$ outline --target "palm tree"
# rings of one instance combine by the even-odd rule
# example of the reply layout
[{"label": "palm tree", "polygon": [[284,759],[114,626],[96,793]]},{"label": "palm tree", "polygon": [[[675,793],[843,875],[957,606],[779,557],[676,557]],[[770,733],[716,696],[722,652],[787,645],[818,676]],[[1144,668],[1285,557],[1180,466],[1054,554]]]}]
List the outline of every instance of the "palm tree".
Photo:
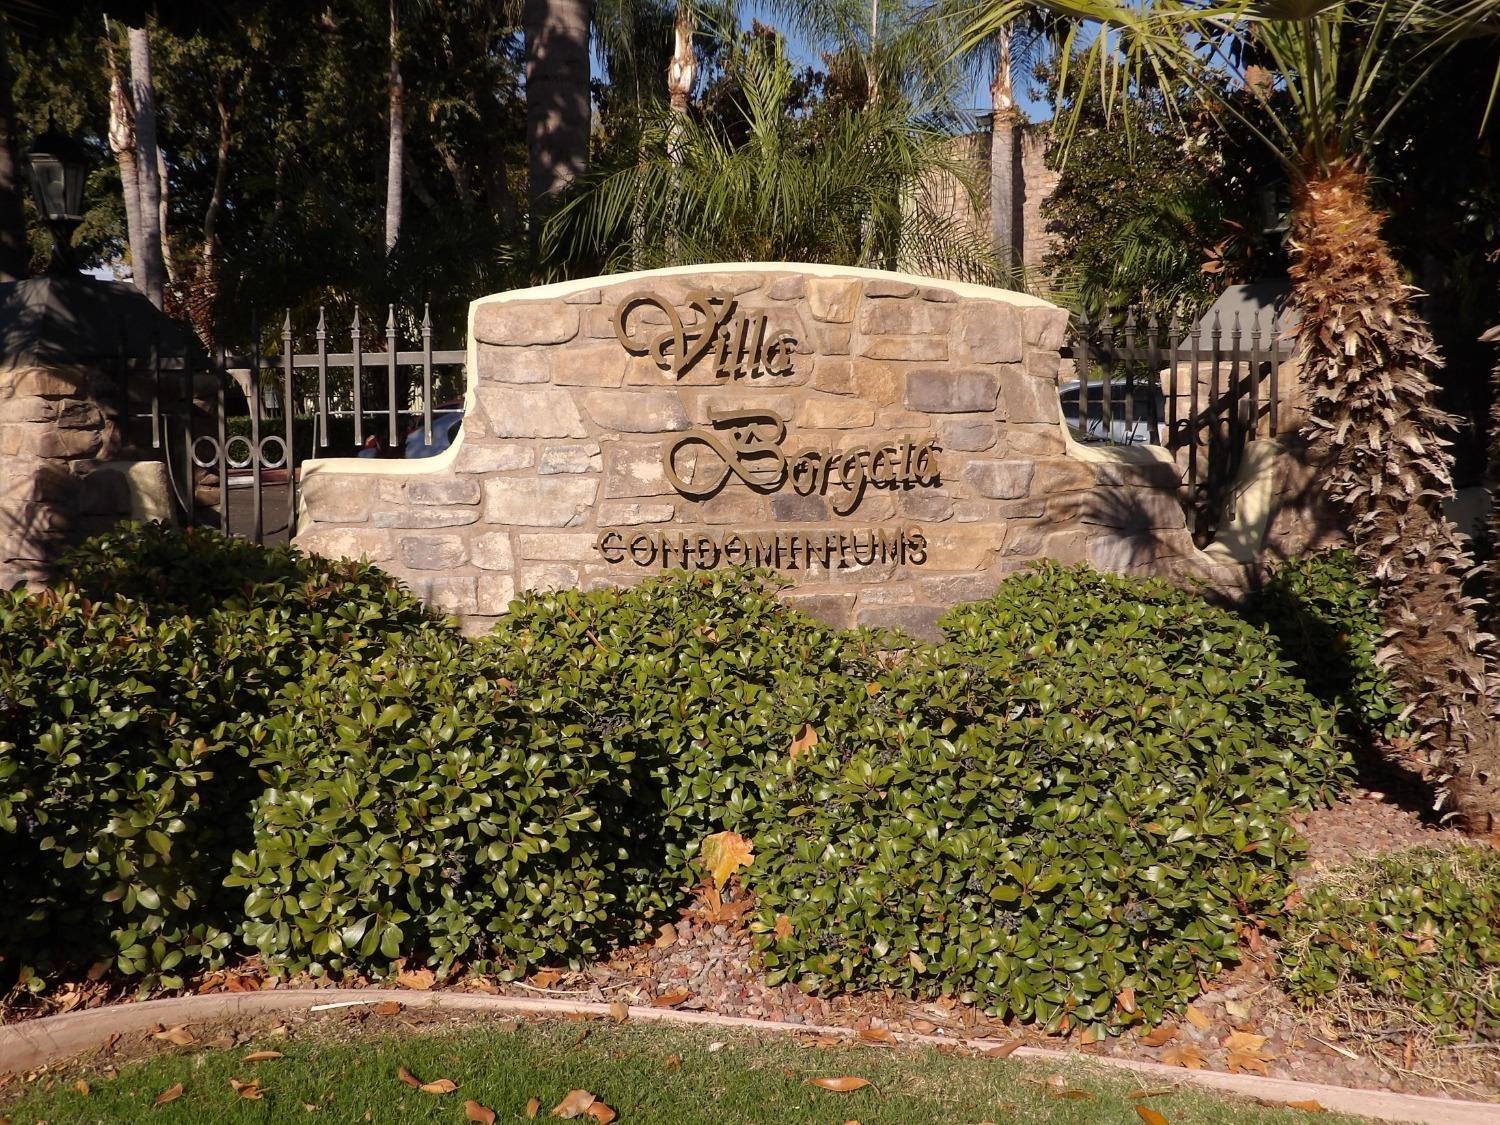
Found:
[{"label": "palm tree", "polygon": [[142,255],[140,261],[133,263],[137,275],[137,284],[157,308],[164,307],[166,272],[163,243],[161,162],[157,142],[157,121],[152,76],[152,59],[149,29],[144,25],[127,29],[131,69],[131,96],[134,112],[136,152],[135,158]]},{"label": "palm tree", "polygon": [[589,37],[592,12],[591,0],[524,0],[522,11],[526,75],[527,137],[532,241],[539,239],[543,222],[564,189],[587,171],[591,122]]},{"label": "palm tree", "polygon": [[596,173],[548,226],[549,249],[567,259],[603,259],[608,270],[723,260],[787,260],[869,265],[893,261],[932,273],[987,280],[994,278],[997,265],[985,239],[966,231],[928,189],[943,173],[964,182],[965,168],[939,123],[914,114],[897,98],[882,99],[878,106],[843,107],[810,120],[786,112],[794,74],[779,45],[757,44],[730,61],[742,89],[743,143],[737,142],[725,126],[675,114],[668,107],[647,119],[639,159],[615,170]]},{"label": "palm tree", "polygon": [[388,133],[387,187],[385,213],[384,244],[386,256],[392,255],[399,238],[402,220],[404,143],[405,137],[405,86],[401,66],[401,41],[396,0],[389,0]]},{"label": "palm tree", "polygon": [[[1486,831],[1500,819],[1500,743],[1488,643],[1461,585],[1472,561],[1440,505],[1451,489],[1451,459],[1440,435],[1452,420],[1436,405],[1430,373],[1441,361],[1386,240],[1370,189],[1369,154],[1396,111],[1460,35],[1496,29],[1497,0],[1235,0],[1220,8],[1173,0],[1137,6],[1128,0],[985,0],[967,34],[975,42],[1027,12],[1045,11],[1060,23],[1064,66],[1082,52],[1073,80],[1097,84],[1108,105],[1149,84],[1168,97],[1183,87],[1227,128],[1249,129],[1282,162],[1293,184],[1292,265],[1299,359],[1310,410],[1304,433],[1330,498],[1346,514],[1351,541],[1376,582],[1389,631],[1386,660],[1408,695],[1416,734],[1410,745],[1389,749],[1407,764],[1419,767],[1471,828]],[[1412,54],[1395,46],[1422,36],[1428,45],[1402,83],[1388,78]]]}]

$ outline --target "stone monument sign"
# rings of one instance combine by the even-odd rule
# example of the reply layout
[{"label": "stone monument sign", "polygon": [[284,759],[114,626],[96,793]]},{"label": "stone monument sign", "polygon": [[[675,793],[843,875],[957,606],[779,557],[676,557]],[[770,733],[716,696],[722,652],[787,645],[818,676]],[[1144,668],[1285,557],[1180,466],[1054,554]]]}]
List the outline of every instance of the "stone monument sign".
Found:
[{"label": "stone monument sign", "polygon": [[1003,577],[1038,557],[1087,562],[1113,570],[1193,571],[1208,565],[1189,538],[1170,460],[1134,450],[1110,456],[1074,445],[1061,419],[1056,380],[1067,313],[1034,297],[976,286],[842,267],[759,264],[686,268],[569,282],[481,299],[471,306],[467,408],[458,441],[442,455],[421,461],[330,459],[305,464],[297,545],[320,553],[369,557],[473,629],[486,627],[520,590],[629,583],[666,569],[750,565],[775,569],[793,581],[789,599],[837,624],[893,625],[926,634],[945,607],[989,595]]}]

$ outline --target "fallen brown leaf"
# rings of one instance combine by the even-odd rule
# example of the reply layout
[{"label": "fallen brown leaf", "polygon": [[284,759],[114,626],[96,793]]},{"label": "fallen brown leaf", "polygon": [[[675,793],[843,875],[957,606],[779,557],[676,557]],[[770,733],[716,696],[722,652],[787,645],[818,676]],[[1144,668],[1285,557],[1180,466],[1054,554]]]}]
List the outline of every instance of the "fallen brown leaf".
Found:
[{"label": "fallen brown leaf", "polygon": [[1286,1107],[1301,1110],[1305,1112],[1316,1113],[1323,1113],[1328,1111],[1317,1100],[1308,1099],[1306,1100],[1294,1101],[1283,1103]]},{"label": "fallen brown leaf", "polygon": [[525,1111],[525,1116],[529,1119],[535,1118],[540,1110],[540,1101],[537,1097],[532,1097],[527,1100]]},{"label": "fallen brown leaf", "polygon": [[982,1052],[985,1057],[1002,1059],[1008,1057],[1024,1044],[1021,1039],[1013,1039],[986,1049]]},{"label": "fallen brown leaf", "polygon": [[1202,1050],[1192,1044],[1184,1044],[1179,1046],[1170,1048],[1163,1052],[1160,1060],[1167,1065],[1176,1065],[1195,1070],[1203,1068],[1205,1059]]},{"label": "fallen brown leaf", "polygon": [[809,724],[805,724],[801,732],[795,737],[790,745],[789,752],[790,757],[794,760],[818,744],[818,736],[816,730]]},{"label": "fallen brown leaf", "polygon": [[586,1110],[587,1115],[592,1118],[600,1125],[608,1125],[615,1120],[617,1115],[614,1109],[603,1102],[596,1099]]},{"label": "fallen brown leaf", "polygon": [[788,917],[783,914],[777,914],[773,930],[774,936],[779,940],[785,940],[791,937],[793,933],[793,927]]},{"label": "fallen brown leaf", "polygon": [[480,1125],[493,1125],[497,1118],[496,1112],[471,1099],[465,1102],[465,1117],[467,1121],[480,1123]]},{"label": "fallen brown leaf", "polygon": [[86,1096],[90,1094],[91,1087],[87,1081],[80,1079],[75,1083],[75,1087],[81,1095]]},{"label": "fallen brown leaf", "polygon": [[422,1092],[434,1095],[446,1095],[454,1092],[459,1088],[457,1084],[448,1078],[441,1078],[420,1085],[419,1088]]},{"label": "fallen brown leaf", "polygon": [[551,1111],[551,1116],[566,1119],[573,1119],[587,1112],[596,1099],[592,1093],[581,1089],[574,1089],[569,1092],[562,1101]]},{"label": "fallen brown leaf", "polygon": [[186,1046],[196,1041],[195,1036],[183,1026],[177,1026],[155,1034],[153,1038],[170,1042],[178,1046]]},{"label": "fallen brown leaf", "polygon": [[259,1050],[248,1053],[242,1061],[249,1062],[257,1062],[268,1061],[284,1057],[282,1052],[271,1050]]},{"label": "fallen brown leaf", "polygon": [[409,970],[399,973],[395,979],[395,983],[400,987],[413,990],[430,990],[437,979],[431,969],[424,969]]},{"label": "fallen brown leaf", "polygon": [[1150,1107],[1144,1106],[1135,1106],[1136,1112],[1145,1125],[1169,1125],[1169,1119],[1162,1113]]},{"label": "fallen brown leaf", "polygon": [[1227,1058],[1227,1066],[1231,1073],[1250,1072],[1265,1076],[1269,1075],[1266,1061],[1258,1055],[1251,1052],[1237,1051],[1229,1051]]},{"label": "fallen brown leaf", "polygon": [[532,982],[535,987],[546,989],[551,989],[561,978],[561,971],[553,969],[543,969],[533,975]]},{"label": "fallen brown leaf", "polygon": [[1267,1036],[1249,1033],[1243,1031],[1233,1030],[1226,1035],[1221,1042],[1228,1050],[1247,1053],[1259,1053],[1267,1041]]},{"label": "fallen brown leaf", "polygon": [[1189,1023],[1199,1030],[1207,1030],[1211,1025],[1211,1018],[1201,1010],[1189,1004],[1186,1010],[1185,1014]]},{"label": "fallen brown leaf", "polygon": [[884,1028],[867,1028],[858,1031],[857,1038],[861,1041],[882,1044],[890,1044],[895,1042],[895,1037],[892,1032]]},{"label": "fallen brown leaf", "polygon": [[1151,1047],[1157,1047],[1162,1046],[1177,1036],[1179,1029],[1177,1024],[1169,1022],[1160,1025],[1139,1037],[1141,1044]]},{"label": "fallen brown leaf", "polygon": [[651,1001],[652,1007],[665,1008],[673,1008],[690,999],[692,994],[689,990],[679,988],[657,996]]},{"label": "fallen brown leaf", "polygon": [[184,1088],[183,1084],[179,1082],[160,1093],[155,1100],[155,1105],[160,1106],[173,1102],[182,1096],[184,1092]]},{"label": "fallen brown leaf", "polygon": [[417,1088],[421,1086],[421,1082],[403,1065],[398,1067],[398,1077],[400,1081],[412,1088]]},{"label": "fallen brown leaf", "polygon": [[382,1016],[393,1016],[401,1013],[404,1009],[404,1005],[396,1001],[383,1001],[373,1006],[372,1011],[376,1014]]},{"label": "fallen brown leaf", "polygon": [[1143,1088],[1130,1091],[1126,1096],[1131,1099],[1142,1099],[1169,1095],[1177,1092],[1178,1087],[1168,1087]]},{"label": "fallen brown leaf", "polygon": [[736,832],[724,831],[709,836],[704,840],[701,852],[702,860],[717,890],[722,891],[729,879],[737,870],[750,864],[754,857],[752,841]]},{"label": "fallen brown leaf", "polygon": [[675,1053],[668,1056],[665,1062],[665,1066],[669,1069],[679,1069],[683,1064],[683,1059],[681,1055]]},{"label": "fallen brown leaf", "polygon": [[1122,1012],[1129,1014],[1136,1012],[1136,1001],[1133,987],[1127,987],[1122,989],[1116,997],[1116,1003]]},{"label": "fallen brown leaf", "polygon": [[624,1022],[628,1020],[630,1016],[629,1005],[623,1001],[615,1000],[609,1006],[609,1017],[617,1022]]},{"label": "fallen brown leaf", "polygon": [[249,1100],[261,1100],[263,1092],[259,1084],[259,1079],[253,1079],[248,1082],[243,1082],[231,1077],[228,1084],[240,1097]]},{"label": "fallen brown leaf", "polygon": [[807,1083],[833,1092],[847,1093],[873,1085],[870,1081],[862,1078],[851,1076],[838,1076],[836,1077],[821,1077],[807,1080]]},{"label": "fallen brown leaf", "polygon": [[1062,1074],[1056,1072],[1041,1082],[1043,1089],[1049,1096],[1066,1100],[1092,1100],[1093,1095],[1086,1091],[1070,1087]]},{"label": "fallen brown leaf", "polygon": [[679,937],[675,925],[671,923],[666,923],[660,929],[659,934],[654,944],[656,948],[667,948],[675,945]]}]

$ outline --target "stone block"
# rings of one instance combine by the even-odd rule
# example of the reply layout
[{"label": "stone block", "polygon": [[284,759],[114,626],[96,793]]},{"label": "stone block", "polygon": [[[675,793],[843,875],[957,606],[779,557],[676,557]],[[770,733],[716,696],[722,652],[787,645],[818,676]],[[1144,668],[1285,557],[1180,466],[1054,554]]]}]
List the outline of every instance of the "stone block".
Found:
[{"label": "stone block", "polygon": [[[771,508],[772,516],[775,521],[789,523],[826,521],[829,517],[829,502],[823,496],[815,495],[800,496],[793,492],[785,489],[771,496]],[[847,504],[847,498],[835,492],[835,499],[842,504]]]},{"label": "stone block", "polygon": [[413,593],[437,612],[457,615],[477,613],[476,578],[472,576],[442,576],[418,574],[406,577],[406,583]]},{"label": "stone block", "polygon": [[1061,417],[1060,402],[1056,385],[1048,380],[1027,375],[1012,374],[1002,380],[1002,408],[1007,421],[1014,423],[1057,423]]},{"label": "stone block", "polygon": [[995,301],[974,301],[967,304],[962,320],[963,330],[962,337],[968,360],[977,363],[1020,363],[1024,357],[1021,317],[1015,307]]},{"label": "stone block", "polygon": [[824,322],[849,323],[853,321],[859,301],[861,286],[860,281],[831,278],[811,278],[807,280],[806,290],[809,309],[816,320]]},{"label": "stone block", "polygon": [[775,278],[767,287],[766,296],[772,300],[787,301],[799,299],[806,294],[807,279],[800,275],[786,275]]},{"label": "stone block", "polygon": [[514,559],[510,533],[502,532],[488,532],[477,535],[470,541],[469,547],[471,560],[475,566],[485,570],[496,571],[509,571],[514,569]]},{"label": "stone block", "polygon": [[574,339],[579,333],[580,319],[578,308],[553,301],[525,301],[501,300],[482,304],[475,310],[473,332],[475,340],[487,344],[532,346],[562,344]]},{"label": "stone block", "polygon": [[596,287],[579,291],[568,295],[563,298],[564,304],[577,305],[597,305],[601,303],[602,297],[602,289]]},{"label": "stone block", "polygon": [[796,418],[797,425],[813,429],[854,429],[872,426],[874,422],[874,408],[870,403],[858,400],[811,398],[803,402]]},{"label": "stone block", "polygon": [[952,499],[940,493],[926,489],[913,489],[899,493],[899,508],[905,517],[922,522],[942,522],[952,517],[954,503]]},{"label": "stone block", "polygon": [[914,284],[892,279],[881,278],[868,280],[864,284],[864,295],[869,298],[904,298],[915,296],[919,288]]},{"label": "stone block", "polygon": [[905,400],[907,408],[928,413],[963,413],[992,412],[995,408],[1000,390],[1000,381],[990,372],[972,369],[917,369],[908,373]]},{"label": "stone block", "polygon": [[0,393],[16,397],[33,396],[56,397],[74,397],[87,394],[89,380],[85,373],[76,369],[29,367],[0,372]]},{"label": "stone block", "polygon": [[958,295],[949,289],[931,286],[921,288],[920,293],[922,300],[930,302],[949,304],[957,303],[959,299]]},{"label": "stone block", "polygon": [[56,425],[65,429],[84,429],[93,430],[102,429],[106,424],[105,414],[97,404],[89,401],[65,400],[57,404]]},{"label": "stone block", "polygon": [[468,556],[463,537],[451,535],[403,536],[399,544],[399,557],[403,565],[415,570],[451,570],[463,564]]},{"label": "stone block", "polygon": [[1013,499],[1028,495],[1036,467],[1033,462],[1020,460],[972,460],[964,469],[963,476],[978,495],[993,499]]},{"label": "stone block", "polygon": [[1034,377],[1047,380],[1056,384],[1061,367],[1061,356],[1055,351],[1027,348],[1024,363],[1026,371]]},{"label": "stone block", "polygon": [[942,448],[970,452],[978,452],[992,449],[1000,437],[1000,427],[996,422],[980,419],[963,418],[943,422],[939,428],[939,441]]},{"label": "stone block", "polygon": [[480,386],[475,389],[480,405],[489,422],[491,435],[501,438],[582,438],[588,435],[570,390],[549,387]]},{"label": "stone block", "polygon": [[16,424],[50,424],[58,417],[58,405],[57,400],[28,395],[7,399],[0,399],[0,422]]},{"label": "stone block", "polygon": [[769,411],[788,421],[794,417],[799,398],[790,394],[776,393],[767,389],[755,390],[744,390],[733,388],[724,388],[699,391],[687,391],[683,396],[693,423],[699,426],[708,426],[711,422],[710,412],[722,415],[732,412],[752,412]]},{"label": "stone block", "polygon": [[481,614],[496,616],[507,613],[515,597],[515,582],[513,576],[506,574],[487,574],[476,577],[476,599],[477,611]]},{"label": "stone block", "polygon": [[453,467],[456,473],[475,474],[513,471],[530,468],[536,463],[536,452],[533,446],[510,442],[502,444],[481,444],[465,440],[460,446]]},{"label": "stone block", "polygon": [[1066,445],[1059,425],[1054,423],[1006,425],[1001,432],[1000,450],[1003,455],[1013,457],[1054,458],[1064,456]]},{"label": "stone block", "polygon": [[998,579],[991,573],[984,574],[948,575],[918,578],[916,584],[922,600],[948,606],[983,600],[993,596],[999,585]]},{"label": "stone block", "polygon": [[868,335],[911,335],[948,334],[951,330],[954,318],[954,308],[925,301],[900,301],[886,300],[866,302],[861,307],[857,322],[858,329]]},{"label": "stone block", "polygon": [[12,424],[0,428],[0,453],[9,456],[29,456],[53,459],[97,458],[104,450],[103,432],[83,430],[60,429],[48,424]]},{"label": "stone block", "polygon": [[791,607],[835,628],[848,628],[851,623],[851,615],[855,601],[855,593],[801,593],[789,592],[784,597],[785,602]]},{"label": "stone block", "polygon": [[476,345],[477,361],[477,374],[480,382],[489,381],[522,384],[547,382],[550,377],[550,351],[544,348],[508,347],[480,343]]},{"label": "stone block", "polygon": [[516,577],[516,590],[521,591],[532,591],[547,592],[575,588],[579,583],[579,573],[576,567],[568,564],[547,562],[522,566]]},{"label": "stone block", "polygon": [[932,571],[972,571],[985,569],[1004,543],[1006,531],[1004,525],[984,526],[946,524],[926,529],[924,533],[928,541],[928,556],[926,568]]},{"label": "stone block", "polygon": [[373,491],[370,478],[365,475],[318,472],[308,474],[302,482],[301,498],[310,519],[317,523],[332,523],[351,524],[364,523],[370,516]]},{"label": "stone block", "polygon": [[620,387],[632,358],[618,343],[612,340],[601,344],[582,344],[556,349],[551,357],[551,379],[554,384],[599,387]]},{"label": "stone block", "polygon": [[671,522],[675,514],[675,505],[671,503],[647,503],[614,501],[601,503],[598,509],[598,523],[602,526],[616,525],[625,526]]},{"label": "stone block", "polygon": [[925,605],[891,605],[855,608],[854,624],[861,627],[898,630],[916,639],[931,642],[941,642],[942,635],[936,624],[947,610],[947,606]]},{"label": "stone block", "polygon": [[848,355],[851,349],[852,327],[847,324],[827,324],[815,323],[810,330],[810,343],[819,356]]},{"label": "stone block", "polygon": [[529,534],[523,533],[518,535],[518,551],[525,562],[547,561],[591,561],[596,557],[595,536],[593,532],[574,533],[549,533]]},{"label": "stone block", "polygon": [[578,445],[556,445],[544,449],[538,470],[539,475],[574,474],[602,471],[602,456],[598,443],[590,443]]},{"label": "stone block", "polygon": [[484,519],[487,524],[541,527],[576,527],[585,521],[598,491],[598,479],[562,475],[561,477],[492,479],[484,481]]},{"label": "stone block", "polygon": [[947,361],[949,354],[948,339],[931,336],[881,336],[866,340],[860,352],[862,356],[873,359],[919,361]]},{"label": "stone block", "polygon": [[1060,349],[1065,341],[1069,315],[1065,309],[1038,306],[1025,308],[1023,312],[1025,341],[1030,346],[1055,351]]},{"label": "stone block", "polygon": [[611,498],[645,497],[671,494],[675,492],[663,471],[663,447],[658,443],[644,445],[622,442],[609,444],[605,449],[604,496]]},{"label": "stone block", "polygon": [[408,503],[416,505],[474,505],[480,502],[481,490],[478,482],[470,479],[436,476],[419,478],[381,478],[377,487],[378,498],[385,503]]},{"label": "stone block", "polygon": [[478,522],[479,512],[476,507],[442,509],[436,508],[399,508],[375,510],[370,520],[375,527],[403,529],[432,529],[446,527],[466,526]]},{"label": "stone block", "polygon": [[610,432],[645,433],[675,432],[687,429],[690,423],[680,395],[674,391],[593,391],[581,395],[584,409],[595,424]]},{"label": "stone block", "polygon": [[697,518],[710,525],[735,525],[739,527],[761,522],[768,518],[770,510],[770,500],[766,495],[753,492],[742,486],[729,487],[704,501],[696,510]]}]

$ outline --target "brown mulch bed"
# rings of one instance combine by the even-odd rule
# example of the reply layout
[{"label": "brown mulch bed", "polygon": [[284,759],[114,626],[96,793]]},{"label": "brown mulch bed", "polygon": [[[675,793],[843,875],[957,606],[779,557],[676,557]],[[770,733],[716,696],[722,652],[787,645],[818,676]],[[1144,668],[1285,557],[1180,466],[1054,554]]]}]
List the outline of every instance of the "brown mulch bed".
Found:
[{"label": "brown mulch bed", "polygon": [[[961,1038],[1020,1039],[1040,1046],[1073,1046],[1084,1053],[1261,1073],[1274,1077],[1366,1088],[1500,1100],[1500,1043],[1441,1045],[1412,1028],[1384,1026],[1376,1032],[1358,1031],[1329,1012],[1309,1012],[1284,995],[1275,983],[1274,942],[1254,937],[1241,964],[1205,985],[1205,992],[1174,1022],[1145,1037],[1136,1031],[1095,1043],[1077,1032],[1050,1036],[986,1016],[977,1008],[949,1000],[926,1002],[890,994],[866,993],[825,998],[805,995],[793,985],[768,986],[754,966],[749,934],[733,917],[716,922],[697,903],[653,939],[579,971],[543,971],[520,983],[467,978],[450,987],[495,993],[660,1006],[809,1025],[857,1027],[875,1042],[887,1033],[908,1031]],[[1401,805],[1381,792],[1357,788],[1338,806],[1301,815],[1296,824],[1309,843],[1300,877],[1315,880],[1326,870],[1414,846],[1447,847],[1464,837],[1424,821],[1420,809]],[[61,989],[45,1011],[6,1013],[10,1019],[130,999],[129,991],[103,981]],[[249,963],[241,970],[210,974],[194,991],[239,991],[265,987],[309,987],[311,981],[274,982]],[[1255,1051],[1244,1052],[1245,1036],[1265,1036]],[[231,1025],[220,1035],[242,1034]],[[412,1011],[401,1018],[427,1019]]]}]

